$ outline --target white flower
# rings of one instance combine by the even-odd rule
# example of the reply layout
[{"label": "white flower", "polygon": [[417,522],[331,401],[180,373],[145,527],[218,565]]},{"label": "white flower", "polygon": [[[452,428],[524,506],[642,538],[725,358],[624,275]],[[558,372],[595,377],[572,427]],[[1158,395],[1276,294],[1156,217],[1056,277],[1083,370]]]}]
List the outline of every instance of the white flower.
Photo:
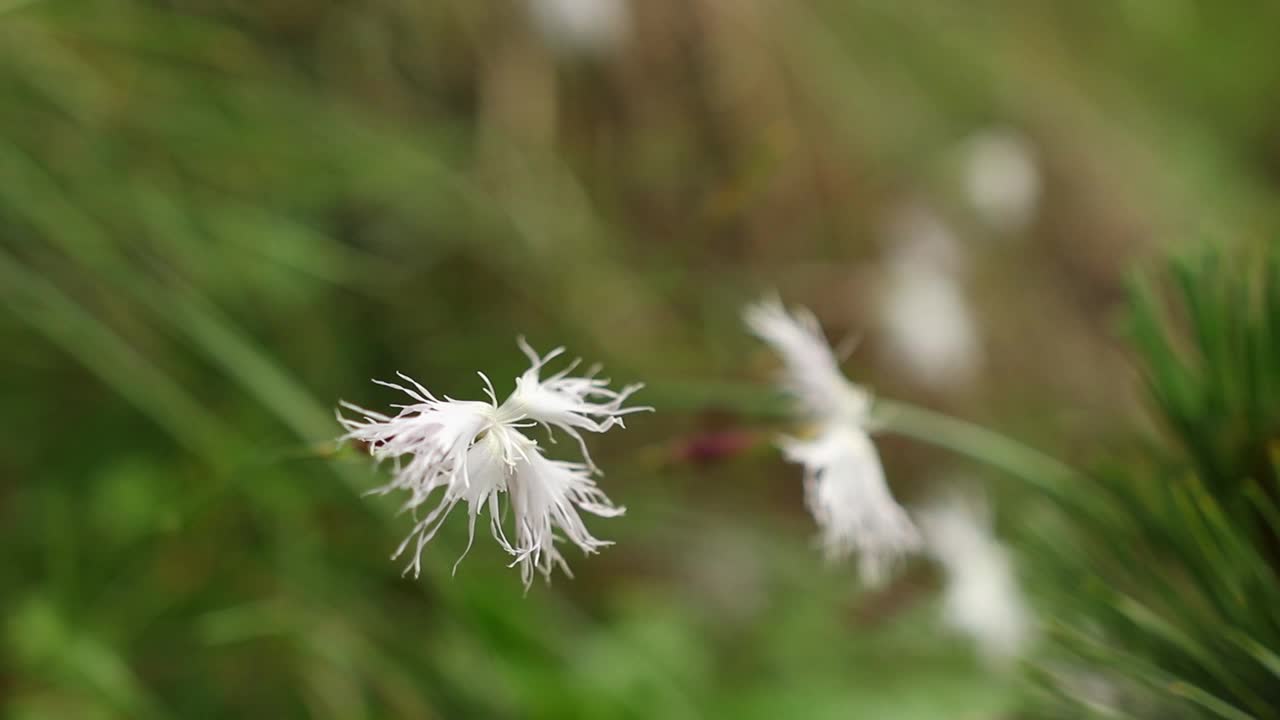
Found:
[{"label": "white flower", "polygon": [[941,219],[925,208],[909,207],[896,217],[889,231],[890,246],[887,261],[887,281],[880,307],[880,324],[885,334],[884,350],[889,360],[921,383],[937,388],[967,384],[977,376],[983,362],[983,351],[976,323],[962,284],[963,257],[958,241]]},{"label": "white flower", "polygon": [[[365,442],[375,460],[393,460],[393,480],[371,493],[409,492],[403,508],[417,512],[424,506],[430,507],[392,557],[398,557],[413,546],[412,558],[405,571],[420,572],[421,553],[456,505],[466,503],[469,516],[469,550],[479,515],[487,511],[493,536],[515,559],[527,588],[535,569],[548,577],[554,565],[568,569],[555,545],[559,533],[588,554],[610,544],[589,534],[578,510],[605,517],[621,515],[625,509],[613,505],[590,477],[596,470],[587,455],[582,431],[599,433],[623,424],[622,416],[651,408],[622,406],[641,386],[636,384],[615,392],[593,371],[584,376],[568,376],[578,362],[544,380],[538,376],[547,362],[564,352],[561,347],[540,358],[521,338],[519,344],[533,365],[517,379],[515,392],[500,405],[490,381],[481,373],[490,402],[438,399],[417,382],[400,375],[410,386],[374,381],[405,393],[414,402],[396,406],[398,414],[390,416],[343,402],[342,406],[361,414],[363,419],[338,418],[348,433],[341,438]],[[522,431],[536,425],[563,431],[578,441],[586,464],[547,460],[540,445]],[[500,496],[509,493],[515,528],[513,544],[503,526]]]},{"label": "white flower", "polygon": [[925,266],[948,272],[963,272],[966,261],[961,240],[943,218],[927,205],[917,202],[909,202],[895,209],[887,221],[884,235],[887,245],[889,264],[894,267]]},{"label": "white flower", "polygon": [[517,562],[521,567],[522,578],[527,586],[536,570],[549,577],[553,566],[558,565],[567,575],[572,575],[554,544],[557,530],[585,552],[592,553],[613,543],[599,540],[590,534],[577,511],[581,510],[602,517],[615,517],[624,513],[626,509],[614,505],[593,482],[588,465],[550,460],[533,451],[525,461],[517,466],[511,490],[511,503],[516,519]]},{"label": "white flower", "polygon": [[921,544],[918,532],[905,511],[890,494],[877,452],[867,432],[853,425],[834,422],[823,426],[818,436],[810,440],[785,440],[783,448],[788,459],[803,466],[807,505],[823,532],[824,548],[829,558],[837,558],[858,553],[862,577],[867,583],[878,584],[897,561],[917,550]]},{"label": "white flower", "polygon": [[526,0],[535,25],[549,43],[559,49],[586,54],[598,54],[616,47],[628,33],[630,22],[628,0]]},{"label": "white flower", "polygon": [[886,297],[883,302],[880,320],[886,335],[885,349],[893,362],[911,374],[917,381],[935,388],[944,388],[967,384],[977,376],[983,361],[983,354],[974,318],[963,289],[952,274],[929,267],[899,267],[890,270]]},{"label": "white flower", "polygon": [[952,627],[972,638],[984,656],[993,662],[1005,662],[1017,657],[1026,645],[1032,633],[1031,615],[1023,600],[1007,550],[992,535],[985,507],[972,501],[952,498],[922,513],[920,523],[928,551],[942,567],[946,575],[943,603],[944,620]]},{"label": "white flower", "polygon": [[970,202],[981,218],[997,230],[1004,232],[1015,232],[1027,226],[1035,216],[1041,192],[1041,176],[1030,145],[1022,136],[1011,130],[993,129],[982,132],[967,141],[965,153],[965,188]]},{"label": "white flower", "polygon": [[620,392],[608,389],[609,380],[595,378],[598,368],[591,368],[585,376],[568,376],[580,362],[576,359],[566,368],[544,380],[540,380],[540,372],[544,365],[562,353],[564,348],[557,348],[541,358],[521,337],[517,343],[532,363],[531,368],[517,378],[515,391],[504,405],[505,412],[518,420],[526,417],[551,431],[552,427],[560,429],[578,441],[585,460],[591,468],[595,469],[579,430],[601,433],[614,426],[625,427],[622,416],[633,412],[650,410],[644,407],[623,409],[622,405],[632,394],[642,388],[641,384],[626,386]]},{"label": "white flower", "polygon": [[790,314],[776,299],[751,306],[744,312],[748,327],[782,356],[785,368],[781,385],[796,399],[801,413],[816,423],[816,432],[811,439],[783,439],[782,446],[787,459],[804,466],[806,502],[819,527],[827,555],[834,558],[857,554],[865,581],[876,583],[896,560],[921,546],[918,532],[887,487],[881,463],[868,433],[871,398],[866,390],[850,382],[840,373],[834,352],[826,342],[815,318],[804,309]]},{"label": "white flower", "polygon": [[794,397],[801,412],[813,419],[831,419],[844,418],[856,423],[863,423],[870,407],[870,396],[865,390],[849,382],[841,372],[834,352],[825,339],[817,320],[810,311],[801,307],[789,313],[778,298],[748,306],[744,313],[745,322],[752,333],[769,344],[781,355],[784,365],[781,383],[784,389]]}]

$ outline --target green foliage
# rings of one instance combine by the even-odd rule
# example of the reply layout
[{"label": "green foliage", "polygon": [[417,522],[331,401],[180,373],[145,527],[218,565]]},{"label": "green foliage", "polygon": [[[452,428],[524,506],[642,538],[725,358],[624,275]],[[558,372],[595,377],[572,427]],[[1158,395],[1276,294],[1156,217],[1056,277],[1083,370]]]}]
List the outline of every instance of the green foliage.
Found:
[{"label": "green foliage", "polygon": [[1280,404],[1280,252],[1270,249],[1250,255],[1208,251],[1173,263],[1159,278],[1134,284],[1131,331],[1144,360],[1148,386],[1168,441],[1152,442],[1137,459],[1101,470],[1097,490],[1110,499],[1109,512],[1076,517],[1078,552],[1042,547],[1036,555],[1056,574],[1061,594],[1052,605],[1059,612],[1051,629],[1059,654],[1040,667],[1043,690],[1061,694],[1068,718],[1084,706],[1142,718],[1211,717],[1232,719],[1280,717]]},{"label": "green foliage", "polygon": [[1173,288],[1171,306],[1164,313],[1148,283],[1135,282],[1133,335],[1147,363],[1150,392],[1180,445],[1189,453],[1197,473],[1212,485],[1216,496],[1234,501],[1246,488],[1245,479],[1270,486],[1276,479],[1273,457],[1274,442],[1280,435],[1280,254],[1273,251],[1254,252],[1244,257],[1222,255],[1221,251],[1205,250],[1201,255],[1174,262],[1168,274]]},{"label": "green foliage", "polygon": [[[934,2],[644,2],[639,40],[615,63],[569,62],[538,46],[507,0],[300,2],[285,0],[0,0],[0,704],[12,718],[314,717],[319,718],[992,717],[1009,705],[1009,688],[940,629],[933,604],[896,599],[879,621],[859,621],[849,568],[824,566],[813,551],[795,474],[764,451],[725,471],[671,467],[671,447],[708,425],[777,414],[771,399],[742,392],[753,361],[736,315],[742,302],[773,286],[855,330],[869,330],[877,228],[901,203],[927,196],[947,211],[960,204],[946,156],[965,136],[994,122],[1024,129],[1043,155],[1047,198],[1041,227],[974,253],[997,381],[956,402],[1010,416],[1032,435],[1059,437],[1045,410],[1063,397],[1115,407],[1114,386],[1095,368],[1059,385],[1063,349],[1097,350],[1092,305],[1063,310],[1061,297],[1104,298],[1133,225],[1182,226],[1191,197],[1246,227],[1280,227],[1263,157],[1268,157],[1276,4],[1217,14],[1192,3],[980,3],[961,9]],[[367,380],[404,370],[444,393],[474,395],[476,369],[507,379],[522,367],[511,340],[522,331],[540,347],[563,343],[623,378],[651,381],[643,399],[662,411],[592,449],[628,516],[600,531],[619,545],[574,567],[580,577],[523,595],[502,554],[478,544],[454,578],[449,571],[467,539],[457,526],[443,530],[416,581],[386,558],[409,523],[391,503],[359,496],[379,481],[363,457],[334,453],[334,401],[388,402]],[[1126,592],[1106,621],[1133,635],[1144,678],[1177,678],[1163,695],[1254,713],[1260,668],[1274,668],[1274,627],[1258,619],[1272,586],[1242,554],[1272,510],[1274,467],[1247,445],[1275,414],[1273,377],[1222,385],[1192,356],[1179,356],[1163,392],[1195,443],[1196,473],[1171,459],[1116,495],[1146,524],[1099,557]],[[1178,593],[1159,593],[1127,576],[1117,554],[1159,557]],[[1213,349],[1232,363],[1254,350],[1253,374],[1276,364],[1229,333]],[[895,479],[935,470],[886,447]],[[874,368],[861,350],[854,360],[874,385],[892,389],[894,368]],[[1221,493],[1227,467],[1256,483]],[[1230,679],[1200,666],[1236,656]],[[957,210],[966,237],[990,240]],[[1182,525],[1141,515],[1156,505]],[[1236,634],[1211,633],[1228,616]]]},{"label": "green foliage", "polygon": [[[860,703],[895,708],[899,716],[930,717],[934,698],[913,698],[912,683],[928,681],[944,704],[997,709],[1008,697],[958,643],[935,643],[936,613],[922,604],[899,625],[859,626],[842,610],[852,591],[846,571],[822,566],[798,510],[760,532],[765,477],[786,473],[776,465],[723,485],[759,503],[700,500],[697,515],[679,509],[707,478],[665,469],[667,440],[687,427],[679,403],[703,408],[707,401],[676,384],[645,399],[674,410],[663,425],[635,421],[626,437],[594,452],[632,514],[599,531],[620,545],[589,563],[573,558],[578,577],[524,593],[505,555],[479,543],[453,577],[449,571],[466,542],[464,527],[448,526],[430,548],[422,578],[405,578],[387,557],[409,525],[392,500],[360,497],[380,481],[365,458],[333,452],[335,401],[389,402],[368,380],[404,369],[450,395],[475,396],[477,368],[501,382],[523,367],[512,340],[521,331],[544,349],[560,341],[627,378],[677,372],[699,350],[672,338],[690,337],[654,299],[673,286],[694,295],[683,264],[645,276],[643,243],[625,259],[608,228],[593,226],[576,181],[546,154],[525,158],[534,169],[505,196],[471,168],[479,143],[467,23],[483,21],[469,3],[360,3],[292,15],[287,3],[175,7],[159,2],[0,3],[0,435],[0,715],[16,718],[618,718],[841,716]],[[487,152],[508,153],[510,140],[498,134]],[[732,309],[719,324],[739,335]]]}]

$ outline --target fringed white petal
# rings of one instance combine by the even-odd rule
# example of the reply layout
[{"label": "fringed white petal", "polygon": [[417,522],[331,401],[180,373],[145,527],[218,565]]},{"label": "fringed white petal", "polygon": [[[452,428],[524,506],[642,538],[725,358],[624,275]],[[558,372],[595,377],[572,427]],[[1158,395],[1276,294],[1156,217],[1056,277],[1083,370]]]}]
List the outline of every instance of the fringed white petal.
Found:
[{"label": "fringed white petal", "polygon": [[[342,407],[361,414],[363,419],[351,419],[339,415],[338,419],[347,432],[340,440],[352,439],[367,443],[370,455],[380,462],[389,458],[398,463],[391,483],[374,490],[374,494],[385,494],[394,490],[409,490],[415,494],[428,493],[436,487],[452,484],[460,479],[465,483],[466,467],[466,452],[476,436],[490,421],[492,406],[487,403],[436,399],[419,386],[417,392],[395,384],[379,382],[384,385],[400,390],[415,400],[413,404],[398,406],[401,412],[392,417],[343,402]],[[407,464],[402,463],[403,456],[410,456]]]},{"label": "fringed white petal", "polygon": [[782,387],[796,399],[805,414],[817,418],[847,418],[856,422],[863,422],[870,404],[870,398],[866,391],[848,381],[840,371],[836,356],[827,342],[815,317],[802,307],[789,313],[780,300],[774,299],[753,304],[744,311],[744,320],[752,333],[772,346],[783,360],[784,370],[781,380]]},{"label": "fringed white petal", "polygon": [[572,575],[555,545],[559,534],[588,554],[592,554],[613,543],[597,539],[587,529],[579,511],[603,517],[614,517],[624,514],[625,508],[614,505],[592,480],[590,469],[584,464],[563,462],[547,459],[536,448],[516,466],[514,478],[509,485],[515,526],[517,560],[512,565],[518,564],[526,587],[531,583],[535,570],[549,579],[554,566],[558,566],[568,575]]},{"label": "fringed white petal", "polygon": [[899,559],[918,550],[921,544],[920,535],[905,511],[893,498],[887,486],[879,457],[867,432],[849,424],[829,423],[821,427],[819,434],[811,440],[786,439],[783,447],[786,457],[804,466],[806,502],[820,529],[823,546],[829,558],[857,555],[864,580],[870,583],[878,583]]},{"label": "fringed white petal", "polygon": [[569,376],[579,363],[576,359],[561,371],[545,379],[539,377],[546,363],[562,354],[564,348],[557,348],[540,357],[521,337],[518,344],[530,360],[532,366],[516,380],[516,389],[499,410],[503,417],[516,421],[526,419],[547,427],[561,430],[576,440],[588,465],[595,470],[580,431],[602,433],[615,426],[624,427],[623,416],[637,412],[652,411],[651,407],[642,406],[624,407],[624,403],[644,385],[638,384],[627,386],[618,391],[611,390],[607,379],[595,378],[598,369],[589,370],[584,376]]},{"label": "fringed white petal", "polygon": [[469,538],[467,548],[462,554],[464,558],[472,543],[478,514],[489,508],[493,537],[511,551],[501,528],[497,494],[506,490],[508,466],[504,456],[504,449],[499,439],[500,430],[479,439],[466,453],[465,462],[468,472],[468,482],[450,484],[438,481],[432,487],[416,488],[405,508],[416,509],[426,503],[433,491],[442,487],[444,492],[438,495],[435,507],[416,523],[409,535],[401,544],[391,558],[398,558],[413,546],[411,558],[405,573],[412,571],[416,578],[421,571],[421,553],[456,505],[463,501],[467,504],[469,517]]}]

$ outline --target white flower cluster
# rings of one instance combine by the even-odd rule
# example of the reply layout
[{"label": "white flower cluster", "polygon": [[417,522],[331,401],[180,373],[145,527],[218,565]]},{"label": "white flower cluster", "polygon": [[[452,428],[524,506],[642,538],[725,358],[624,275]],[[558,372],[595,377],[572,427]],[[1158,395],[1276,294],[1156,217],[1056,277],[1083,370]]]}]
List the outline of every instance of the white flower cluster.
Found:
[{"label": "white flower cluster", "polygon": [[[488,402],[438,398],[419,383],[401,374],[404,384],[375,381],[409,396],[393,416],[341,402],[359,418],[337,417],[347,432],[341,439],[362,442],[377,461],[391,460],[392,480],[371,493],[407,492],[404,509],[413,511],[418,521],[392,558],[411,553],[405,572],[420,573],[422,553],[456,506],[467,505],[469,551],[479,517],[487,512],[491,534],[519,567],[527,588],[536,572],[548,578],[556,565],[571,575],[557,544],[564,538],[589,555],[612,543],[595,538],[585,525],[582,513],[605,517],[621,516],[625,509],[614,505],[592,479],[599,471],[588,454],[584,433],[601,433],[623,425],[624,416],[653,408],[624,405],[642,385],[614,389],[593,370],[573,376],[578,360],[553,375],[542,377],[547,363],[563,353],[560,347],[541,357],[522,338],[517,341],[532,365],[516,379],[514,391],[501,403],[489,379],[482,372]],[[891,494],[871,433],[873,429],[871,393],[846,378],[814,315],[803,309],[789,310],[776,298],[749,306],[743,315],[748,328],[782,356],[781,386],[795,399],[798,413],[810,426],[804,437],[786,437],[779,442],[785,458],[803,467],[806,504],[818,524],[824,549],[830,558],[857,557],[864,581],[877,583],[900,559],[927,549],[920,530]],[[951,514],[934,511],[927,515],[929,550],[960,583],[948,605],[955,624],[977,633],[988,631],[976,605],[987,605],[986,586],[1012,583],[1002,551]],[[553,443],[558,432],[570,436],[582,451],[580,463],[549,459],[528,429],[542,425]],[[991,641],[993,655],[1007,654],[1020,643],[1022,622],[1014,617],[1016,628]]]},{"label": "white flower cluster", "polygon": [[[582,376],[570,376],[578,361],[550,377],[540,377],[545,365],[564,351],[560,347],[541,357],[521,338],[519,345],[532,364],[517,380],[514,392],[499,404],[491,382],[482,374],[490,402],[439,399],[414,380],[400,375],[410,386],[374,381],[405,393],[412,402],[393,406],[400,411],[392,416],[342,402],[342,406],[361,415],[360,420],[338,416],[347,433],[341,439],[365,442],[376,461],[391,459],[394,471],[391,482],[371,492],[380,495],[402,490],[410,494],[403,507],[418,515],[423,506],[430,507],[392,557],[398,557],[414,546],[406,572],[420,573],[421,553],[456,505],[466,503],[469,516],[469,550],[478,517],[487,510],[492,535],[515,559],[527,588],[536,570],[549,578],[554,565],[570,572],[555,544],[561,535],[589,555],[612,543],[595,538],[587,529],[579,511],[608,518],[620,515],[626,510],[613,504],[591,477],[599,472],[588,455],[582,432],[600,433],[623,425],[623,416],[652,408],[623,406],[640,385],[631,385],[614,392],[593,370]],[[540,424],[551,434],[558,429],[576,440],[581,448],[583,463],[547,459],[540,444],[523,431]],[[514,540],[504,526],[500,497],[506,493],[514,524]]]},{"label": "white flower cluster", "polygon": [[879,457],[869,435],[871,398],[866,390],[848,381],[839,370],[836,357],[812,314],[804,310],[790,312],[777,300],[751,305],[744,314],[747,327],[781,354],[784,365],[781,386],[795,398],[799,411],[814,425],[812,436],[805,439],[785,438],[781,444],[788,459],[803,465],[806,501],[819,526],[827,554],[833,558],[858,554],[863,577],[869,582],[877,582],[894,561],[921,548],[921,536],[903,508],[894,499],[887,486]]}]

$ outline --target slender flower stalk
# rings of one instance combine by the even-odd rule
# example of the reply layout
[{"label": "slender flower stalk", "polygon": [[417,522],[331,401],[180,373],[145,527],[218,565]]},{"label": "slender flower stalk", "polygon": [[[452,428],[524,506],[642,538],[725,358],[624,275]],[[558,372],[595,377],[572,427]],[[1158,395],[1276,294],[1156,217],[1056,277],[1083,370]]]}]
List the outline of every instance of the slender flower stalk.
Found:
[{"label": "slender flower stalk", "polygon": [[876,400],[871,412],[872,422],[879,432],[899,435],[942,448],[996,468],[1024,481],[1072,507],[1096,506],[1094,494],[1072,492],[1071,484],[1084,479],[1079,471],[1057,459],[1001,434],[970,422],[918,407],[881,398]]},{"label": "slender flower stalk", "polygon": [[[341,401],[340,406],[359,414],[360,418],[337,417],[347,432],[341,439],[364,442],[376,461],[391,460],[393,469],[391,481],[370,493],[408,492],[403,508],[413,512],[417,522],[392,559],[412,550],[405,572],[420,573],[422,552],[458,503],[468,506],[468,551],[480,515],[488,511],[491,535],[514,559],[527,588],[536,571],[548,578],[556,565],[569,574],[567,565],[555,545],[562,535],[588,555],[612,543],[595,538],[587,529],[579,512],[605,517],[621,516],[626,510],[613,504],[592,478],[601,473],[589,457],[583,432],[600,433],[624,425],[623,416],[652,408],[623,405],[642,385],[631,385],[615,391],[592,370],[581,376],[570,375],[579,361],[544,379],[540,376],[547,363],[564,352],[560,347],[540,357],[521,337],[518,344],[532,364],[516,381],[515,391],[501,404],[488,378],[481,372],[489,402],[439,399],[419,383],[399,373],[406,385],[374,380],[408,396],[410,403],[391,406],[399,411],[391,416]],[[538,425],[545,427],[552,443],[557,430],[576,440],[583,457],[582,464],[547,459],[540,444],[524,432]],[[507,494],[514,521],[514,543],[503,524],[502,495]]]},{"label": "slender flower stalk", "polygon": [[[866,426],[878,435],[893,434],[942,449],[992,467],[1075,507],[1086,505],[1097,506],[1092,493],[1073,492],[1072,486],[1089,480],[1079,470],[1015,439],[966,420],[898,401],[877,396],[872,398]],[[652,387],[652,392],[657,393],[668,412],[702,412],[706,407],[727,408],[739,416],[769,423],[793,414],[774,402],[774,398],[761,392],[755,385],[732,383],[722,384],[665,382]]]}]

